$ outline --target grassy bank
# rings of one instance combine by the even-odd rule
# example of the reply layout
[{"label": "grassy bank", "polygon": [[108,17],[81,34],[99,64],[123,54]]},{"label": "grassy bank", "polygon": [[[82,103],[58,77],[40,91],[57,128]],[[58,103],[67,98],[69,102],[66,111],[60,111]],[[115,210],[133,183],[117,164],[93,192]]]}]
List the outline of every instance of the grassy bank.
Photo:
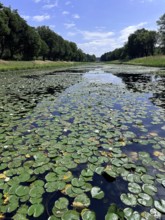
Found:
[{"label": "grassy bank", "polygon": [[62,68],[76,66],[81,64],[83,63],[78,62],[74,62],[56,61],[57,62],[49,61],[38,61],[40,60],[32,61],[10,61],[0,60],[0,71],[24,70],[31,69],[38,69],[55,68]]},{"label": "grassy bank", "polygon": [[126,62],[127,64],[140,65],[148,66],[157,67],[165,67],[165,56],[150,56],[148,57],[138,58],[130,60],[131,61]]},{"label": "grassy bank", "polygon": [[130,60],[125,62],[120,60],[116,60],[109,62],[106,63],[110,64],[123,64],[138,65],[144,66],[157,67],[165,67],[165,56],[161,56],[163,55],[159,56],[153,56],[138,58]]}]

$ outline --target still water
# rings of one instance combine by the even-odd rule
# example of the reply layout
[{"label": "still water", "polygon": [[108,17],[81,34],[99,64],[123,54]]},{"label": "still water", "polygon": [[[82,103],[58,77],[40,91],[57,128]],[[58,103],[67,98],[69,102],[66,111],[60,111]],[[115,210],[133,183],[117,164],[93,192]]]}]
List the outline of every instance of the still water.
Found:
[{"label": "still water", "polygon": [[0,211],[5,219],[77,219],[90,220],[115,219],[165,219],[164,213],[165,207],[165,122],[165,77],[157,75],[153,70],[132,68],[123,70],[119,67],[113,67],[96,66],[90,67],[65,70],[64,72],[34,71],[34,73],[1,73],[0,78],[0,113],[1,119],[0,138],[1,144],[0,151],[1,155],[0,176]]}]

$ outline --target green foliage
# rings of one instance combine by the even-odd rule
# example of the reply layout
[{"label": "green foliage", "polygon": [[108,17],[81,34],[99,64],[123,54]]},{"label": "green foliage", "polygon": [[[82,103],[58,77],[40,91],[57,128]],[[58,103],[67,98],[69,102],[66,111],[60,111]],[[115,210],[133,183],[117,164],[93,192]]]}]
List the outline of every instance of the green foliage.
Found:
[{"label": "green foliage", "polygon": [[43,26],[36,28],[29,26],[23,18],[18,14],[17,10],[11,10],[11,8],[6,7],[1,4],[0,17],[0,58],[4,59],[31,60],[36,59],[39,55],[44,60],[46,59],[54,61],[62,60],[69,61],[95,61],[96,57],[93,55],[85,54],[82,50],[78,49],[76,44],[65,40],[60,36],[53,31],[47,26]]},{"label": "green foliage", "polygon": [[163,14],[159,19],[157,22],[157,23],[159,27],[159,33],[158,40],[160,47],[162,53],[165,54],[165,14]]},{"label": "green foliage", "polygon": [[114,51],[106,53],[101,56],[101,61],[124,60],[126,60],[138,57],[141,57],[153,55],[155,50],[155,46],[157,39],[157,33],[154,31],[149,31],[143,28],[136,31],[128,37],[128,42],[121,48],[115,49]]}]

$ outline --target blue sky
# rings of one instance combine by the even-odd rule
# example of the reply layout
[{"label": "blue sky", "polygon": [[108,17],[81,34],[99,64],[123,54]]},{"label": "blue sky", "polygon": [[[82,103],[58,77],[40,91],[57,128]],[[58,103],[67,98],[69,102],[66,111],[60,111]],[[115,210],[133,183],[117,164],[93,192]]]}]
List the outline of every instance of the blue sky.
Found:
[{"label": "blue sky", "polygon": [[159,18],[159,17],[165,13],[165,0],[24,0],[1,0],[1,3],[7,6],[11,6],[12,9],[17,9],[19,13],[27,22],[30,26],[39,26],[46,25],[65,39],[76,43],[80,49],[87,53],[99,56],[114,49],[122,46],[127,40],[129,35],[138,29],[143,28],[154,30],[157,30],[156,22]]}]

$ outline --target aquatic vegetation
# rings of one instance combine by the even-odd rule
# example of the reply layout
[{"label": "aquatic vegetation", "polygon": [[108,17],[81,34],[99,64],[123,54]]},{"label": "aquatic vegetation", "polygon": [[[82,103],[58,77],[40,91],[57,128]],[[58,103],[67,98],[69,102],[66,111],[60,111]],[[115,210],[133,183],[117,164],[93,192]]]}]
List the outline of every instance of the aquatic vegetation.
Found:
[{"label": "aquatic vegetation", "polygon": [[99,68],[84,71],[80,68],[59,73],[53,72],[39,72],[16,74],[7,74],[3,73],[0,77],[1,86],[0,91],[0,114],[1,118],[0,139],[0,153],[1,157],[0,172],[0,213],[4,218],[23,219],[44,219],[55,220],[60,219],[64,220],[75,219],[81,220],[110,219],[163,219],[165,207],[164,189],[165,185],[165,143],[164,128],[165,124],[164,113],[164,78],[142,73],[133,75],[132,73],[115,75],[105,72]]}]

